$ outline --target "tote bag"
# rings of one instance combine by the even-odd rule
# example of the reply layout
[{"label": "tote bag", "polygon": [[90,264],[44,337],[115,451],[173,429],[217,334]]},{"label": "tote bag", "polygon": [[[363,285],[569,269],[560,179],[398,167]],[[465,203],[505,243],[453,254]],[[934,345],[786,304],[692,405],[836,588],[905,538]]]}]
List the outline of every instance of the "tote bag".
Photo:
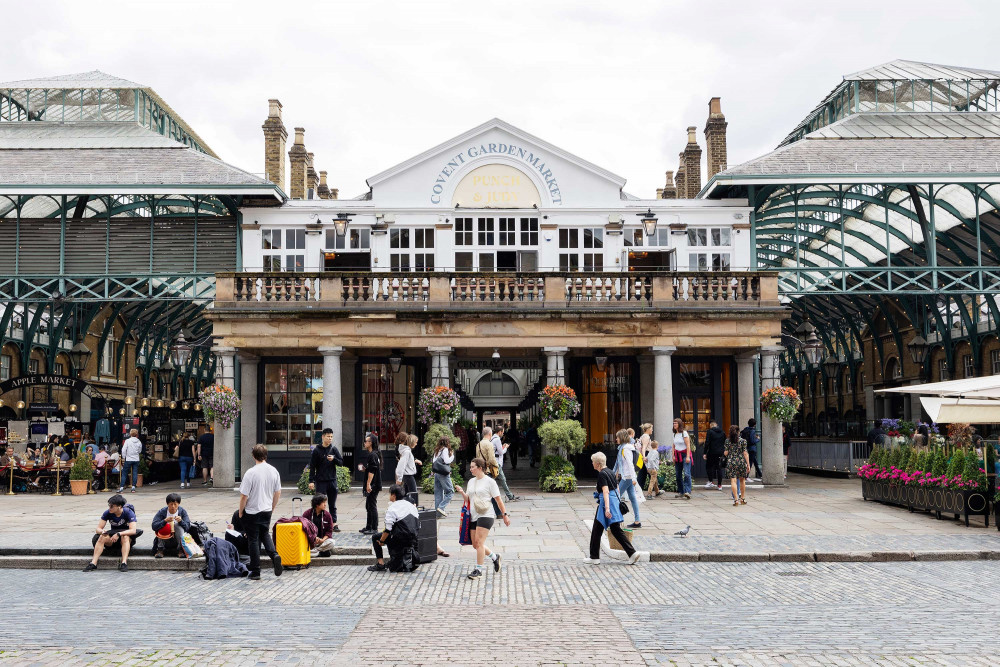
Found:
[{"label": "tote bag", "polygon": [[470,528],[471,522],[471,513],[469,504],[466,502],[461,511],[461,516],[459,536],[459,541],[460,545],[472,545]]}]

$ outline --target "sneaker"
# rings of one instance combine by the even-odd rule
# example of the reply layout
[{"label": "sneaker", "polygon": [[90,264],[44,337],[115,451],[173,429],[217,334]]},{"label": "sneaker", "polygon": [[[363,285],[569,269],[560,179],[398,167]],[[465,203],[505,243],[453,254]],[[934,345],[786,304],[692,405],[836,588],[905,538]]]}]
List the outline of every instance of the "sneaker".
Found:
[{"label": "sneaker", "polygon": [[154,558],[158,559],[162,559],[164,556],[164,552],[163,550],[159,550],[155,552]]},{"label": "sneaker", "polygon": [[446,518],[448,516],[446,512],[442,509],[440,508],[436,508],[436,511],[438,515],[442,518]]},{"label": "sneaker", "polygon": [[252,580],[256,581],[261,579],[261,576],[259,572],[254,572],[256,573],[251,573],[248,578]]},{"label": "sneaker", "polygon": [[124,487],[119,487],[116,492],[120,494],[124,492]]},{"label": "sneaker", "polygon": [[342,531],[338,525],[334,525],[333,529],[332,529],[334,533],[338,533]]},{"label": "sneaker", "polygon": [[712,489],[717,488],[715,484],[711,482],[707,482],[704,487],[706,489]]},{"label": "sneaker", "polygon": [[136,488],[137,487],[133,486],[131,488],[131,493],[135,493],[136,492]]},{"label": "sneaker", "polygon": [[656,496],[658,497],[665,494],[665,491],[661,490],[659,490],[656,492]]},{"label": "sneaker", "polygon": [[207,486],[209,482],[206,480],[201,483],[202,486]]},{"label": "sneaker", "polygon": [[594,559],[587,557],[588,558],[584,558],[582,562],[585,564],[598,564],[600,563],[600,559]]},{"label": "sneaker", "polygon": [[499,573],[501,569],[501,556],[498,554],[496,554],[496,558],[493,562],[493,566],[495,573]]},{"label": "sneaker", "polygon": [[467,576],[468,579],[473,580],[478,579],[482,577],[482,570],[476,568],[471,571]]},{"label": "sneaker", "polygon": [[89,572],[93,571],[97,569],[97,565],[91,562],[92,563],[88,563],[82,571],[85,572]]},{"label": "sneaker", "polygon": [[683,495],[684,499],[689,500],[691,499],[691,494],[689,493],[684,493]]},{"label": "sneaker", "polygon": [[382,572],[387,570],[387,565],[377,563],[367,567],[367,571],[372,572]]},{"label": "sneaker", "polygon": [[370,534],[370,529],[366,527],[358,530],[359,533],[364,535],[365,534]]},{"label": "sneaker", "polygon": [[128,571],[128,567],[127,562],[121,562],[118,568],[120,572],[126,572]]},{"label": "sneaker", "polygon": [[209,479],[209,483],[208,481],[209,486],[213,486],[214,488],[214,479]]},{"label": "sneaker", "polygon": [[274,554],[272,557],[273,570],[276,577],[280,577],[284,569],[282,563],[280,555]]},{"label": "sneaker", "polygon": [[629,557],[628,562],[630,565],[634,565],[638,563],[642,556],[641,552],[636,551]]},{"label": "sneaker", "polygon": [[640,522],[635,522],[628,524],[627,528],[634,529],[640,528],[642,527]]}]

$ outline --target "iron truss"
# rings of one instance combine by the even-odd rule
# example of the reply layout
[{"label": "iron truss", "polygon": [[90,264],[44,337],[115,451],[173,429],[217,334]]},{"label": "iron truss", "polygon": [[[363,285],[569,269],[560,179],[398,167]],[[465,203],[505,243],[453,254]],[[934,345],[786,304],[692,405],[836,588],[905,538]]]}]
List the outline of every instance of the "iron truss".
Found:
[{"label": "iron truss", "polygon": [[[0,276],[0,346],[12,342],[18,349],[22,368],[27,368],[32,350],[42,350],[51,369],[58,354],[67,352],[83,331],[98,336],[98,347],[92,351],[99,359],[110,344],[117,373],[128,343],[133,341],[147,390],[152,373],[169,356],[169,346],[183,328],[189,339],[208,339],[212,325],[203,316],[204,309],[215,297],[215,273],[238,265],[238,198],[181,196],[0,196],[0,234],[14,242],[0,251],[5,268],[13,273]],[[178,370],[177,383],[212,376],[216,360],[207,348],[195,348],[187,367]],[[142,240],[125,248],[116,247],[117,234]],[[102,311],[109,312],[99,334],[90,327]],[[123,334],[113,335],[115,322],[122,322]],[[229,243],[224,252],[217,251],[220,239]],[[86,273],[73,270],[80,266],[90,267]],[[186,268],[169,270],[178,261]]]},{"label": "iron truss", "polygon": [[[847,368],[850,381],[855,384],[862,367],[863,335],[869,331],[881,367],[888,359],[879,331],[887,329],[901,354],[905,349],[902,332],[910,326],[925,336],[936,331],[952,368],[956,344],[966,339],[977,359],[984,338],[1000,331],[1000,185],[959,183],[874,183],[748,186],[746,192],[753,206],[752,235],[757,267],[779,271],[779,292],[793,313],[783,326],[790,335],[806,319],[815,325],[825,348],[824,358],[833,354]],[[786,351],[781,361],[783,375],[790,377],[817,370],[793,351]]]}]

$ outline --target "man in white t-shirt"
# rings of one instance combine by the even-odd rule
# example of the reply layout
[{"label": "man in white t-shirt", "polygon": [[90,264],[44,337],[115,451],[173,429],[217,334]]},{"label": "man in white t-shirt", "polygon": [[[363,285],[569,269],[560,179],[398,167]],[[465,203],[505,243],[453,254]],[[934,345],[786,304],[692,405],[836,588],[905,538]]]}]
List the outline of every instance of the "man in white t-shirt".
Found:
[{"label": "man in white t-shirt", "polygon": [[267,462],[267,449],[263,444],[253,446],[252,455],[255,461],[255,466],[243,474],[240,490],[239,516],[247,536],[250,559],[250,580],[260,580],[260,547],[261,541],[272,561],[275,576],[280,576],[283,570],[281,559],[274,546],[270,533],[271,516],[279,501],[281,494],[281,484],[279,472]]},{"label": "man in white t-shirt", "polygon": [[123,493],[126,482],[131,477],[131,492],[136,492],[137,477],[138,475],[143,448],[142,442],[138,437],[138,429],[131,429],[130,433],[130,437],[125,440],[122,446],[121,454],[124,462],[118,493]]},{"label": "man in white t-shirt", "polygon": [[497,427],[496,431],[492,436],[491,441],[498,464],[499,471],[496,480],[499,487],[503,492],[507,501],[513,501],[519,499],[511,491],[508,485],[503,468],[504,457],[510,444],[504,444],[502,440],[505,432],[505,428],[502,424]]}]

